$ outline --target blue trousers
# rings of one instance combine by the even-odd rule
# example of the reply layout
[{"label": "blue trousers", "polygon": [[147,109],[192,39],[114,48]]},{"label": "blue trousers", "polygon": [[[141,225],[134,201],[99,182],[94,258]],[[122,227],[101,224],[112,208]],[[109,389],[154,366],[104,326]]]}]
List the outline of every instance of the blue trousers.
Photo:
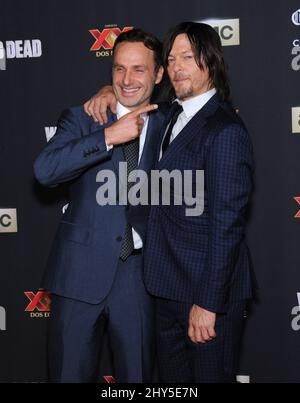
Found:
[{"label": "blue trousers", "polygon": [[236,375],[238,363],[241,337],[243,328],[245,307],[245,302],[242,301],[231,304],[226,314],[217,314],[215,329],[217,335],[215,339],[204,344],[200,343],[196,344],[191,341],[188,335],[188,326],[189,314],[192,304],[156,298],[156,308],[157,316],[156,320],[157,334],[157,346],[160,377],[160,381],[165,382],[180,383],[184,382],[199,383],[234,383]]},{"label": "blue trousers", "polygon": [[131,256],[124,262],[120,260],[112,288],[107,296],[100,304],[94,305],[52,294],[52,301],[51,316],[48,329],[48,348],[49,382],[100,382],[99,366],[104,326],[107,331],[113,357],[114,376],[117,382],[152,382],[155,353],[154,308],[152,298],[145,289],[142,277],[143,259],[142,255]]}]

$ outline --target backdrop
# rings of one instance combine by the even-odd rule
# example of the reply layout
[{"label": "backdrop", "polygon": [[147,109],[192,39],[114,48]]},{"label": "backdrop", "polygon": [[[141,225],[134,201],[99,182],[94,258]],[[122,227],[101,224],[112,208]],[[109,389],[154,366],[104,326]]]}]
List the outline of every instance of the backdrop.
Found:
[{"label": "backdrop", "polygon": [[[300,221],[300,172],[299,163],[300,139],[300,0],[186,0],[178,3],[173,0],[115,0],[111,2],[96,0],[54,0],[46,2],[34,1],[0,0],[0,257],[0,382],[44,382],[46,378],[45,330],[49,314],[49,297],[38,289],[53,237],[65,203],[64,188],[52,190],[44,189],[34,181],[32,165],[37,154],[55,132],[58,115],[67,107],[81,104],[110,80],[111,49],[118,34],[128,27],[138,27],[151,31],[161,39],[168,28],[184,20],[200,21],[209,20],[221,36],[227,61],[229,66],[235,106],[246,123],[254,143],[256,166],[255,190],[252,200],[248,237],[261,294],[248,315],[239,373],[241,382],[300,382]],[[101,376],[110,375],[109,350],[105,347],[105,356]]]}]

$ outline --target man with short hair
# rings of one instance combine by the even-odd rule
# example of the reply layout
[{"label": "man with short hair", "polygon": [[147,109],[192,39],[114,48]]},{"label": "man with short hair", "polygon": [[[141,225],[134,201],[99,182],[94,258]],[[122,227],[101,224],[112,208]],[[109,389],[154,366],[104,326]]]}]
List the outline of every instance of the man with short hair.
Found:
[{"label": "man with short hair", "polygon": [[[108,335],[113,354],[114,376],[117,382],[151,382],[154,359],[154,344],[153,301],[145,289],[142,276],[143,262],[143,247],[145,240],[148,213],[147,206],[119,205],[98,205],[96,198],[99,172],[113,172],[117,180],[117,189],[122,178],[118,176],[120,164],[126,162],[128,174],[138,168],[147,172],[154,166],[154,155],[163,118],[156,105],[149,105],[154,86],[162,80],[163,70],[161,63],[161,43],[156,37],[141,30],[135,29],[119,35],[114,47],[112,73],[113,89],[118,101],[116,113],[109,112],[108,122],[100,126],[85,114],[82,107],[72,108],[64,112],[59,121],[56,133],[43,150],[35,162],[35,174],[40,183],[46,186],[55,186],[62,183],[68,183],[70,192],[69,206],[61,221],[52,249],[43,283],[44,288],[52,292],[52,306],[48,337],[49,381],[54,382],[99,382],[99,360],[103,322],[107,323]],[[130,183],[120,183],[124,187],[130,188]]]}]

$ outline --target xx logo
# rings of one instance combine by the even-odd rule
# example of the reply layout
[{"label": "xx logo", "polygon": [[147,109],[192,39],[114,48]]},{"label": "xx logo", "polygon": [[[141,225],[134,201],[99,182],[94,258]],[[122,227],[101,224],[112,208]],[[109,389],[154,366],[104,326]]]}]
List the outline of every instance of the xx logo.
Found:
[{"label": "xx logo", "polygon": [[110,50],[114,47],[114,43],[117,38],[121,33],[126,32],[133,29],[133,27],[125,27],[122,31],[117,27],[114,28],[105,28],[102,32],[96,29],[90,30],[89,31],[91,34],[96,40],[90,49],[92,51],[98,51],[102,47],[106,50]]},{"label": "xx logo", "polygon": [[38,291],[35,295],[32,291],[28,291],[23,293],[25,293],[25,294],[31,302],[28,305],[25,310],[26,311],[32,312],[36,309],[41,312],[48,312],[50,311],[51,301],[50,296],[50,292],[44,291]]},{"label": "xx logo", "polygon": [[109,383],[116,383],[116,381],[113,376],[107,376],[109,375],[103,377],[106,382]]},{"label": "xx logo", "polygon": [[[294,199],[300,206],[300,197],[294,197]],[[300,210],[295,214],[294,218],[300,218]]]}]

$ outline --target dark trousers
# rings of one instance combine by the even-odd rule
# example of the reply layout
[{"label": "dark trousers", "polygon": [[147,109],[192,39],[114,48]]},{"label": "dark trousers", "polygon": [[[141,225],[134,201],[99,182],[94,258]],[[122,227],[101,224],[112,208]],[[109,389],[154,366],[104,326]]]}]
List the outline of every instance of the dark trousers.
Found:
[{"label": "dark trousers", "polygon": [[244,318],[245,302],[232,303],[227,313],[217,315],[215,330],[217,335],[215,339],[204,344],[196,344],[191,341],[188,335],[188,323],[189,313],[192,305],[187,303],[183,303],[156,298],[156,315],[157,343],[160,378],[160,382],[169,382],[180,383],[184,382],[207,383],[226,383],[235,382]]},{"label": "dark trousers", "polygon": [[113,356],[114,375],[117,382],[152,382],[153,368],[155,354],[154,347],[154,309],[152,297],[146,292],[142,278],[142,255],[131,256],[124,262],[120,260],[112,288],[104,301],[97,305],[90,304],[56,295],[52,296],[51,318],[49,322],[48,339],[49,382],[100,382],[99,363],[101,356],[101,347],[103,339],[103,327],[105,323]]}]

